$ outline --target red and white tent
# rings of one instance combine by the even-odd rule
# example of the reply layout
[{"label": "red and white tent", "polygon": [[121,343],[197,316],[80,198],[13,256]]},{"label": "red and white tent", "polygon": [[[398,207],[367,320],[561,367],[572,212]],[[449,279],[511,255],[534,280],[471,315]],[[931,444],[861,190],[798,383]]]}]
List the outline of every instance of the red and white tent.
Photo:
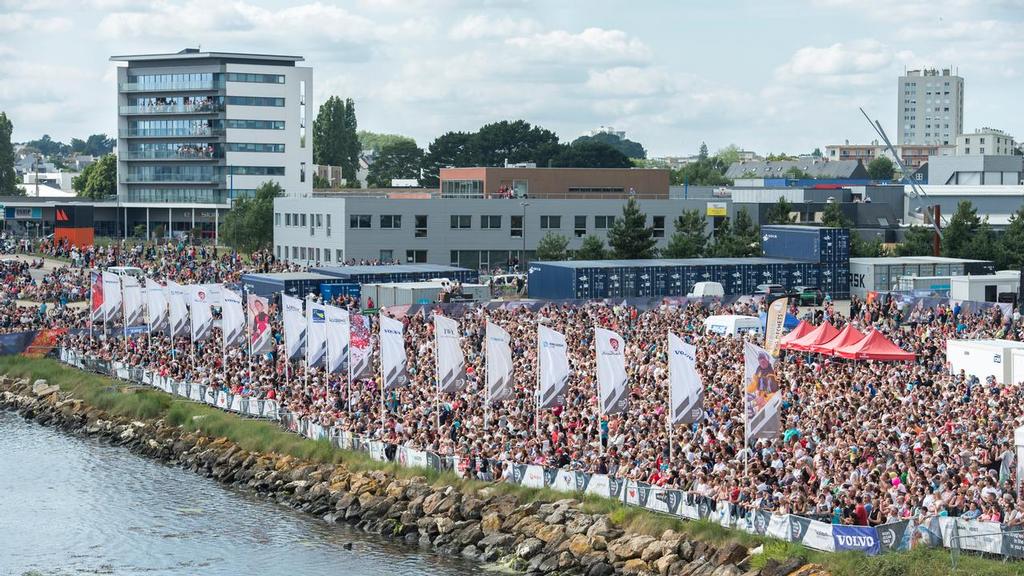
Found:
[{"label": "red and white tent", "polygon": [[787,344],[796,340],[804,336],[808,333],[814,330],[815,326],[807,322],[801,320],[795,328],[781,338],[780,343],[781,348],[785,349]]},{"label": "red and white tent", "polygon": [[828,355],[834,355],[836,349],[842,348],[857,343],[866,336],[850,324],[847,324],[833,339],[823,344],[815,345],[809,347],[808,351]]},{"label": "red and white tent", "polygon": [[808,351],[811,346],[818,345],[826,343],[836,337],[839,332],[834,326],[827,322],[825,322],[803,336],[797,339],[781,345],[782,348],[800,351]]},{"label": "red and white tent", "polygon": [[913,361],[916,356],[912,353],[903,351],[877,330],[871,330],[859,341],[835,350],[834,355],[849,359],[891,361]]}]

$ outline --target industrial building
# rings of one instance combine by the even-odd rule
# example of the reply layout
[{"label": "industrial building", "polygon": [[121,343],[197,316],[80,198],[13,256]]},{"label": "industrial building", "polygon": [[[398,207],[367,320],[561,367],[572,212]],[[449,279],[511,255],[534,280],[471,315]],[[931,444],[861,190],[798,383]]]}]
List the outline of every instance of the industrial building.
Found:
[{"label": "industrial building", "polygon": [[926,256],[905,257],[849,258],[850,290],[851,294],[865,299],[872,292],[888,292],[900,289],[899,281],[900,277],[925,277],[929,278],[974,275],[990,275],[995,273],[995,266],[992,261]]},{"label": "industrial building", "polygon": [[955,145],[956,137],[963,132],[964,96],[964,79],[955,73],[951,68],[937,69],[932,68],[906,71],[898,80],[897,106],[897,143],[923,145],[928,144]]},{"label": "industrial building", "polygon": [[477,167],[441,168],[439,175],[441,198],[477,198],[596,199],[634,197],[638,199],[667,199],[669,195],[670,170],[664,169],[607,168],[543,168],[531,167]]}]

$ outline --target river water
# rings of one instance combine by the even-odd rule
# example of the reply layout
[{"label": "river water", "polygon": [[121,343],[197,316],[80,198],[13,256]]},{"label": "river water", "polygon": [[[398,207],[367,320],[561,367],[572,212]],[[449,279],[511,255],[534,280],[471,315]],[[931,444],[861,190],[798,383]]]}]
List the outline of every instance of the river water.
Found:
[{"label": "river water", "polygon": [[480,566],[442,557],[422,549],[389,543],[343,525],[329,525],[310,516],[221,485],[199,475],[133,454],[125,449],[74,436],[27,421],[14,414],[0,411],[0,575],[40,574],[45,575],[260,575],[449,576],[479,573]]}]

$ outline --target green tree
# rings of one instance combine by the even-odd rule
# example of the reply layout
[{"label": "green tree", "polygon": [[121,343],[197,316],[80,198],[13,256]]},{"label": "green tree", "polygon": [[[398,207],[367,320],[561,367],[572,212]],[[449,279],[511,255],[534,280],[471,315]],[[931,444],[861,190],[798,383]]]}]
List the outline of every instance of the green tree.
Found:
[{"label": "green tree", "polygon": [[707,146],[705,142],[702,142],[699,148],[698,157],[699,160],[707,160],[709,157],[709,151]]},{"label": "green tree", "polygon": [[523,120],[501,121],[482,126],[472,139],[472,148],[475,161],[479,166],[502,166],[506,163],[535,162],[539,166],[544,166],[561,151],[556,133],[539,126],[534,126]]},{"label": "green tree", "polygon": [[933,229],[929,227],[919,226],[912,226],[906,230],[902,243],[897,244],[896,253],[899,256],[929,256],[933,255]]},{"label": "green tree", "polygon": [[[725,173],[729,166],[724,164],[717,156],[710,158],[704,157],[689,163],[671,174],[671,183],[677,185],[688,184],[698,186],[723,186],[733,184],[729,178],[725,177]],[[705,154],[707,145],[702,145]]]},{"label": "green tree", "polygon": [[996,263],[1004,262],[1008,259],[1000,254],[998,249],[999,245],[987,217],[986,216],[980,223],[968,241],[962,257],[975,259],[996,261]]},{"label": "green tree", "polygon": [[329,180],[325,177],[321,176],[320,174],[314,173],[313,176],[313,189],[327,189],[331,188]]},{"label": "green tree", "polygon": [[372,150],[374,152],[379,152],[384,146],[402,141],[412,142],[415,146],[415,140],[407,136],[396,134],[378,133],[362,130],[357,132],[358,140],[362,151]]},{"label": "green tree", "polygon": [[536,259],[542,261],[558,261],[566,259],[566,252],[568,244],[568,239],[564,236],[549,231],[538,243],[536,250]]},{"label": "green tree", "polygon": [[821,158],[823,155],[820,149],[821,148],[816,147],[811,154],[813,156],[816,158]]},{"label": "green tree", "polygon": [[48,134],[44,134],[40,139],[27,142],[26,145],[39,151],[45,157],[64,155],[70,151],[70,146],[59,141],[53,140]]},{"label": "green tree", "polygon": [[108,154],[88,166],[77,176],[72,179],[72,188],[76,191],[78,196],[98,200],[117,195],[117,160],[115,155]]},{"label": "green tree", "polygon": [[13,130],[13,124],[4,112],[0,112],[0,196],[17,196],[23,193],[20,188],[16,186],[15,157],[13,145],[11,141]]},{"label": "green tree", "polygon": [[733,165],[732,164],[740,161],[740,149],[736,144],[731,144],[717,151],[715,157],[726,167]]},{"label": "green tree", "polygon": [[476,164],[472,143],[474,137],[473,133],[459,132],[447,132],[434,140],[429,146],[423,161],[423,175],[422,184],[427,187],[435,188],[439,186],[439,173],[441,168],[450,167],[467,167]]},{"label": "green tree", "polygon": [[686,210],[674,221],[675,232],[670,238],[666,248],[661,255],[668,258],[693,258],[703,256],[707,248],[708,237],[705,231],[705,218],[698,209]]},{"label": "green tree", "polygon": [[842,228],[849,228],[851,224],[850,220],[844,215],[838,202],[827,202],[822,215],[822,225],[827,227]]},{"label": "green tree", "polygon": [[720,224],[715,236],[715,241],[711,249],[711,255],[717,257],[747,257],[761,255],[759,227],[753,221],[745,208],[740,208],[736,213],[734,223],[727,218]]},{"label": "green tree", "polygon": [[856,257],[879,257],[884,255],[883,244],[881,239],[877,237],[871,240],[863,240],[858,234],[851,230],[850,245],[851,256]]},{"label": "green tree", "polygon": [[646,226],[646,215],[640,211],[639,206],[634,198],[629,198],[623,209],[622,218],[617,218],[608,232],[608,241],[615,259],[644,259],[654,257],[656,241],[653,236],[653,229]]},{"label": "green tree", "polygon": [[1019,269],[1024,263],[1024,207],[1020,207],[1015,213],[1011,215],[1008,225],[1000,239],[999,244],[1000,248],[999,253],[1002,261],[997,265],[1002,269]]},{"label": "green tree", "polygon": [[220,229],[220,234],[225,244],[240,250],[249,252],[271,247],[273,239],[273,207],[274,199],[283,195],[283,189],[275,182],[269,181],[259,185],[253,198],[242,198],[234,201],[231,209],[225,217]]},{"label": "green tree", "polygon": [[350,187],[358,186],[356,176],[361,149],[359,145],[354,103],[352,99],[343,100],[337,96],[330,96],[320,107],[313,125],[313,142],[314,164],[339,166]]},{"label": "green tree", "polygon": [[867,168],[869,175],[872,180],[891,180],[894,178],[895,170],[893,162],[888,157],[880,156],[875,158],[868,164]]},{"label": "green tree", "polygon": [[618,135],[605,132],[600,132],[592,136],[581,136],[572,141],[571,145],[574,146],[581,143],[593,142],[607,144],[627,157],[631,159],[646,159],[646,152],[643,146],[639,143],[628,139],[620,138]]},{"label": "green tree", "polygon": [[789,224],[793,223],[794,219],[791,215],[793,208],[792,204],[784,197],[780,196],[777,202],[770,207],[766,215],[766,223],[776,225]]},{"label": "green tree", "polygon": [[601,238],[591,235],[586,235],[581,242],[581,247],[575,251],[574,259],[579,260],[601,260],[607,258],[604,242]]},{"label": "green tree", "polygon": [[784,172],[784,176],[789,179],[802,180],[813,179],[813,176],[807,172],[797,166],[791,166]]},{"label": "green tree", "polygon": [[368,171],[367,180],[369,186],[377,188],[389,188],[393,179],[419,179],[424,153],[412,140],[400,140],[385,145],[376,156]]},{"label": "green tree", "polygon": [[628,168],[632,166],[630,159],[620,151],[606,143],[594,141],[581,142],[577,140],[571,145],[561,147],[561,151],[551,161],[551,166],[556,167],[591,168]]},{"label": "green tree", "polygon": [[977,216],[977,210],[969,200],[959,201],[956,211],[943,231],[942,250],[944,256],[959,258],[971,258],[968,248],[981,223],[981,219]]},{"label": "green tree", "polygon": [[799,159],[795,157],[787,154],[785,152],[776,154],[774,153],[769,153],[764,159],[769,162],[780,161],[793,161]]}]

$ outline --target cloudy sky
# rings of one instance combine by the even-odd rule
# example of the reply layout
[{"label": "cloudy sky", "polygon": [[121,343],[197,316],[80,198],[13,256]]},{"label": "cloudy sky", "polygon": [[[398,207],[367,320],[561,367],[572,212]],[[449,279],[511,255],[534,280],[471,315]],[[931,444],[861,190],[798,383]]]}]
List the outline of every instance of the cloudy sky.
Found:
[{"label": "cloudy sky", "polygon": [[98,132],[113,133],[116,125],[114,54],[173,52],[200,44],[203,50],[300,54],[313,69],[316,105],[332,94],[355,98],[360,128],[411,135],[424,147],[444,130],[472,130],[489,121],[522,118],[553,130],[566,140],[602,125],[611,125],[644,144],[653,155],[694,154],[702,140],[713,150],[731,143],[760,152],[799,152],[842,141],[868,141],[874,136],[856,108],[862,105],[895,135],[897,77],[906,68],[952,65],[965,77],[965,130],[992,125],[1023,138],[1024,0],[673,0],[628,2],[607,0],[359,0],[343,2],[175,0],[0,0],[0,108],[13,118],[16,142],[47,134],[64,141]]}]

